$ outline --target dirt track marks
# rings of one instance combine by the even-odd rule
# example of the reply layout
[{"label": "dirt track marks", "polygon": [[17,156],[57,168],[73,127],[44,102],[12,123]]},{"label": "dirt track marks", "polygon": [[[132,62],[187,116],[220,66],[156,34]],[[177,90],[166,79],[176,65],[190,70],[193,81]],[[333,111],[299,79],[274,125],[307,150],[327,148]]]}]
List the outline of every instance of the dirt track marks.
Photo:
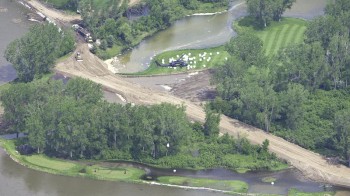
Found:
[{"label": "dirt track marks", "polygon": [[[56,67],[57,71],[69,76],[78,76],[89,79],[102,85],[103,87],[120,94],[124,96],[128,102],[133,102],[137,104],[156,104],[164,102],[175,104],[184,104],[186,107],[186,112],[189,118],[203,122],[205,118],[205,114],[203,108],[191,102],[174,96],[166,92],[160,92],[149,89],[136,84],[125,81],[122,77],[115,75],[108,70],[104,62],[88,52],[87,46],[79,46],[78,50],[83,51],[84,62],[76,62],[73,57],[64,62],[59,63]],[[329,165],[323,157],[318,154],[302,148],[283,139],[267,133],[228,117],[222,115],[220,126],[221,132],[236,136],[238,135],[245,136],[253,143],[260,144],[267,138],[270,142],[270,151],[274,152],[279,157],[286,160],[292,165],[300,170],[307,176],[315,180],[324,181],[328,183],[350,187],[350,169],[343,166],[337,166]]]}]

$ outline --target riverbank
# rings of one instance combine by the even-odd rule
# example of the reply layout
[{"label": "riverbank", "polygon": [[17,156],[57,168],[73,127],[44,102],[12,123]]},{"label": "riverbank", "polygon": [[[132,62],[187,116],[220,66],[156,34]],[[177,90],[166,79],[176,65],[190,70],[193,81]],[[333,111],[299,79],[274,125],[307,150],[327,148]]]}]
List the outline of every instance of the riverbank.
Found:
[{"label": "riverbank", "polygon": [[[134,73],[145,70],[150,63],[150,57],[155,54],[159,54],[165,50],[169,50],[189,48],[203,48],[212,47],[220,45],[228,40],[234,33],[226,22],[227,19],[232,20],[231,18],[238,17],[245,13],[244,9],[232,11],[233,8],[244,7],[244,2],[240,1],[234,1],[233,5],[229,9],[225,7],[207,10],[191,10],[187,16],[184,16],[178,19],[166,28],[152,33],[149,36],[145,37],[141,40],[137,40],[138,44],[127,50],[119,53],[106,61],[105,62],[111,66],[114,66],[110,63],[117,57],[121,64],[114,65],[118,73]],[[115,50],[115,46],[106,50],[110,56],[111,51]],[[207,45],[207,43],[213,42],[214,39],[217,44]],[[198,35],[198,29],[202,29],[202,33]],[[170,35],[173,39],[168,39]],[[160,50],[159,48],[164,48]]]},{"label": "riverbank", "polygon": [[[223,117],[222,122],[220,126],[225,130],[229,130],[232,135],[239,133],[247,135],[249,139],[255,143],[259,143],[266,138],[271,139],[271,145],[270,150],[274,151],[281,157],[286,159],[303,171],[308,174],[313,174],[317,176],[327,176],[328,181],[338,184],[343,184],[349,182],[347,177],[348,171],[343,168],[337,168],[328,166],[322,158],[318,155],[282,140],[262,133],[262,131],[249,127],[234,120]],[[79,75],[88,78],[103,85],[108,86],[114,89],[120,89],[121,91],[130,93],[129,97],[133,97],[139,103],[156,103],[161,100],[179,104],[186,103],[191,109],[188,113],[189,116],[195,119],[203,119],[203,112],[194,105],[183,100],[179,100],[172,96],[162,94],[161,96],[156,92],[133,86],[126,82],[122,81],[116,77],[112,76],[88,75],[85,67],[75,71],[71,66],[71,72],[67,72],[73,75]],[[135,90],[133,92],[127,91],[131,89]],[[101,65],[96,64],[97,67]],[[65,70],[62,66],[61,69]],[[341,174],[341,176],[337,177]]]},{"label": "riverbank", "polygon": [[213,2],[209,2],[205,3],[201,2],[202,3],[198,3],[197,8],[189,9],[180,4],[175,6],[178,6],[177,15],[173,16],[172,21],[167,25],[145,31],[136,36],[132,38],[131,43],[126,45],[123,41],[119,42],[115,42],[114,46],[103,50],[97,47],[96,55],[100,57],[101,59],[105,60],[109,60],[116,57],[117,55],[122,54],[133,48],[137,47],[142,41],[147,39],[155,35],[155,34],[168,28],[181,19],[192,16],[209,15],[214,15],[226,12],[228,11],[228,5]]},{"label": "riverbank", "polygon": [[[0,139],[0,144],[11,158],[13,160],[19,164],[28,168],[52,174],[93,179],[98,180],[122,182],[153,185],[171,187],[189,190],[201,190],[222,193],[237,195],[250,195],[254,196],[273,195],[280,195],[277,194],[248,193],[249,186],[247,183],[240,180],[224,180],[176,176],[160,176],[154,181],[146,181],[143,177],[147,173],[144,168],[133,167],[123,163],[108,164],[103,164],[103,162],[93,161],[82,161],[82,162],[59,159],[36,154],[28,156],[19,154],[15,148],[15,140],[8,140]],[[333,195],[333,192],[309,193],[302,192],[292,188],[289,195],[293,196],[297,195],[308,196],[316,196]],[[280,183],[277,179],[274,183]]]},{"label": "riverbank", "polygon": [[282,20],[278,22],[274,21],[266,28],[262,28],[256,23],[254,18],[247,16],[233,23],[233,27],[237,32],[239,34],[250,33],[255,35],[260,38],[263,42],[263,50],[265,51],[265,55],[269,56],[277,54],[279,50],[293,44],[298,44],[303,43],[304,39],[304,34],[307,28],[308,23],[305,19],[291,18],[282,18]]},{"label": "riverbank", "polygon": [[[131,74],[125,74],[123,75],[140,76],[144,76],[165,75],[195,71],[199,71],[220,66],[224,64],[228,59],[230,55],[227,52],[224,45],[218,47],[201,49],[191,49],[167,51],[154,56],[148,68],[144,71]],[[234,22],[233,27],[239,34],[252,33],[261,39],[263,43],[263,48],[267,56],[275,55],[282,48],[284,48],[292,44],[298,44],[303,42],[303,37],[305,30],[306,32],[307,21],[302,19],[290,18],[284,18],[279,22],[273,22],[269,27],[262,29],[257,28],[252,18],[248,16]],[[163,65],[166,65],[173,61],[180,59],[180,56],[183,61],[189,64],[184,67],[164,67],[158,66],[156,62]]]},{"label": "riverbank", "polygon": [[[203,49],[190,49],[170,51],[165,52],[160,54],[153,57],[148,69],[144,71],[133,74],[125,74],[123,75],[138,76],[163,75],[175,74],[186,72],[191,72],[204,70],[222,65],[227,61],[229,55],[225,50],[225,46],[220,46],[218,47]],[[189,65],[182,67],[169,67],[167,66],[169,63],[179,59],[183,60]],[[165,66],[161,66],[157,65],[157,63],[164,65]]]},{"label": "riverbank", "polygon": [[0,139],[0,146],[5,149],[6,153],[10,156],[10,158],[19,164],[28,168],[52,174],[69,176],[74,177],[82,177],[100,180],[114,181],[134,183],[140,183],[154,185],[159,185],[189,189],[200,190],[206,190],[216,192],[228,193],[232,194],[239,193],[246,193],[248,189],[248,185],[244,182],[240,181],[222,180],[214,180],[194,178],[184,178],[176,176],[164,176],[159,179],[159,182],[153,182],[142,180],[142,176],[146,174],[144,170],[128,166],[122,165],[114,167],[108,167],[98,162],[92,164],[88,163],[51,158],[43,155],[30,155],[28,156],[19,154],[15,147],[15,140],[10,140]]}]

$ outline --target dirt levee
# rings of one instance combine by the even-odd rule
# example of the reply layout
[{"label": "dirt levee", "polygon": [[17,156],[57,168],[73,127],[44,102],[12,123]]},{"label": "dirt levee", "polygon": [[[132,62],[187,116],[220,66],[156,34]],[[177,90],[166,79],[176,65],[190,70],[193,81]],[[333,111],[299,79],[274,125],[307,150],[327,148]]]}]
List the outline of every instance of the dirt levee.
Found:
[{"label": "dirt levee", "polygon": [[[187,100],[176,97],[167,92],[161,92],[144,87],[139,84],[135,84],[124,80],[122,77],[115,75],[109,71],[103,61],[99,59],[90,53],[85,45],[80,45],[77,50],[82,52],[83,61],[79,62],[75,61],[73,56],[66,61],[60,63],[56,66],[56,70],[69,76],[77,76],[89,79],[100,84],[111,91],[121,94],[128,102],[132,102],[138,104],[156,104],[164,102],[175,104],[184,104],[187,108],[186,112],[189,118],[203,122],[205,118],[205,114],[202,107]],[[220,126],[221,132],[236,136],[238,135],[245,136],[253,143],[260,144],[267,138],[270,142],[270,151],[276,153],[278,157],[285,159],[292,165],[301,170],[304,174],[312,179],[338,185],[350,187],[350,169],[343,166],[339,166],[329,165],[325,159],[318,154],[302,148],[283,139],[266,133],[256,128],[252,127],[233,119],[222,115]]]},{"label": "dirt levee", "polygon": [[81,20],[81,16],[79,15],[69,15],[65,14],[60,11],[53,9],[47,9],[42,3],[37,0],[27,0],[26,3],[33,7],[38,11],[45,15],[45,16],[58,21],[66,22],[70,22],[78,20]]}]

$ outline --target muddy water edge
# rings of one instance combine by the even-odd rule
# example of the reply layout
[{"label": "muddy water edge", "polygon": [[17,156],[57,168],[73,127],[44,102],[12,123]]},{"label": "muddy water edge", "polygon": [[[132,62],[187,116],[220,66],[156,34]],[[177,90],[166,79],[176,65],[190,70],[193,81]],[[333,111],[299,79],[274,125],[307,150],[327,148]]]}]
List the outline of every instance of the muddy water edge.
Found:
[{"label": "muddy water edge", "polygon": [[[192,196],[201,195],[205,196],[214,195],[223,195],[223,194],[204,191],[185,190],[175,188],[114,182],[99,181],[82,178],[75,178],[62,176],[58,176],[32,170],[24,167],[14,162],[6,154],[3,149],[0,149],[0,195],[47,195],[51,196],[58,195],[119,195],[134,196],[143,195]],[[220,16],[196,16],[191,20],[179,21],[180,27],[171,27],[170,32],[165,32],[163,40],[175,40],[173,45],[162,42],[165,46],[158,51],[184,47],[193,47],[191,48],[205,47],[222,44],[230,38],[234,33],[229,27],[230,19]],[[239,175],[218,169],[219,170],[208,170],[197,172],[179,170],[179,174],[194,177],[204,177],[222,179],[227,179],[238,178],[251,184],[250,192],[281,193],[285,193],[287,189],[283,184],[298,183],[298,186],[304,183],[304,187],[298,187],[307,191],[321,191],[319,184],[301,179],[299,175],[293,171],[284,171],[288,173],[281,173],[277,172],[273,173],[253,173],[245,175]],[[27,21],[26,16],[27,10],[23,7],[14,1],[8,0],[0,0],[0,85],[13,80],[16,76],[15,70],[3,57],[3,53],[8,43],[20,37],[27,31],[31,24]],[[176,33],[182,32],[181,28],[188,29],[189,26],[194,27],[188,31],[197,32],[199,27],[210,28],[205,30],[209,34],[199,39],[180,41],[185,37]],[[265,185],[259,182],[259,179],[265,175],[284,176],[280,186],[275,186]],[[210,27],[211,23],[204,25],[196,25],[197,20],[201,20],[214,23],[219,26]],[[167,170],[154,170],[153,174],[157,176],[168,175]],[[237,12],[237,16],[244,14],[243,8]],[[223,25],[218,22],[224,22]],[[154,42],[151,39],[147,41]]]}]

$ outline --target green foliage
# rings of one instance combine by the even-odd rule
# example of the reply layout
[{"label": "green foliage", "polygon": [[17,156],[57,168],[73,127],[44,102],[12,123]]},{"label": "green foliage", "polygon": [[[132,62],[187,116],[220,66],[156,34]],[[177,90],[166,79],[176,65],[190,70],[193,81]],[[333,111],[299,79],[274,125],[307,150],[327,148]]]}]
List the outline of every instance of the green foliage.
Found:
[{"label": "green foliage", "polygon": [[107,46],[107,41],[106,40],[102,40],[100,46],[99,45],[100,49],[105,50],[107,49],[108,45]]},{"label": "green foliage", "polygon": [[234,55],[239,58],[239,60],[245,61],[246,62],[250,65],[256,64],[256,63],[261,57],[262,53],[263,43],[258,37],[253,34],[247,33],[243,33],[245,34],[240,34],[236,37],[231,39],[231,41],[227,44],[226,45],[226,50],[227,50],[229,54]]},{"label": "green foliage", "polygon": [[206,116],[204,126],[204,134],[207,136],[218,136],[220,130],[219,129],[220,118],[220,114],[213,113],[215,112],[209,109],[211,108],[207,107],[206,108]]},{"label": "green foliage", "polygon": [[272,22],[267,28],[261,29],[257,23],[256,25],[256,20],[252,17],[244,17],[244,18],[235,23],[234,28],[240,33],[238,34],[242,36],[248,33],[256,36],[260,38],[263,42],[263,49],[268,57],[277,54],[279,50],[294,44],[301,44],[304,40],[304,33],[307,28],[307,23],[305,20],[293,18],[283,18],[278,22]]},{"label": "green foliage", "polygon": [[16,149],[15,143],[19,140],[1,140],[1,146],[5,148],[7,152],[11,155],[11,157],[25,166],[33,169],[49,173],[61,175],[65,175],[79,177],[87,177],[92,179],[111,180],[116,181],[133,182],[140,183],[140,177],[146,173],[142,170],[137,168],[129,167],[105,167],[98,165],[87,166],[85,163],[72,162],[65,160],[54,158],[49,157],[44,155],[32,155],[28,156],[19,154]]},{"label": "green foliage", "polygon": [[8,61],[12,63],[17,72],[18,77],[20,81],[25,82],[29,82],[36,78],[40,78],[44,74],[49,72],[53,66],[54,62],[57,58],[66,54],[70,52],[74,49],[74,38],[71,32],[59,32],[58,28],[51,24],[47,24],[45,25],[37,25],[33,26],[25,36],[21,38],[10,43],[7,48],[5,52],[5,57]]},{"label": "green foliage", "polygon": [[262,27],[267,27],[267,25],[269,25],[271,21],[279,21],[281,18],[285,10],[291,8],[293,4],[296,0],[246,0],[246,2],[248,6],[248,11],[251,16],[255,17]]},{"label": "green foliage", "polygon": [[59,9],[66,9],[74,11],[76,11],[78,7],[78,4],[80,0],[45,0],[45,3],[47,3],[54,6],[55,7]]},{"label": "green foliage", "polygon": [[112,57],[126,49],[137,45],[146,37],[151,35],[158,31],[168,27],[177,20],[190,14],[198,12],[214,12],[219,10],[222,11],[228,7],[228,1],[226,0],[207,1],[189,0],[146,0],[142,2],[139,9],[147,10],[147,14],[140,17],[136,20],[130,20],[126,17],[128,9],[134,9],[132,8],[128,8],[127,1],[119,0],[107,0],[103,1],[97,0],[80,0],[79,7],[84,22],[88,28],[96,38],[103,40],[107,40],[109,48],[111,45],[111,35],[114,39],[114,44],[117,45],[118,50],[105,51],[105,47],[101,48],[102,50],[96,53],[101,57],[108,58]]},{"label": "green foliage", "polygon": [[[100,86],[84,79],[78,78],[69,80],[65,86],[61,81],[43,80],[37,80],[31,83],[12,85],[1,93],[1,99],[3,103],[5,120],[10,124],[11,129],[20,132],[26,132],[29,136],[22,139],[22,144],[28,144],[37,149],[37,153],[58,157],[74,159],[104,159],[131,160],[143,162],[163,167],[202,168],[224,167],[234,169],[243,168],[252,170],[257,169],[272,169],[281,165],[275,156],[267,152],[267,144],[260,146],[251,145],[246,139],[235,139],[227,135],[218,138],[218,131],[219,115],[208,110],[207,122],[203,125],[197,122],[190,123],[185,114],[183,106],[176,106],[168,104],[164,104],[149,106],[137,106],[113,104],[101,101],[102,94]],[[34,162],[41,156],[34,156],[26,161]]]},{"label": "green foliage", "polygon": [[[168,51],[159,54],[155,56],[151,62],[149,67],[144,71],[136,73],[135,75],[147,75],[168,74],[177,73],[196,70],[201,70],[216,67],[222,66],[226,61],[229,55],[225,50],[225,46],[221,46],[217,47],[204,49],[188,49],[182,50]],[[172,59],[177,59],[184,54],[188,56],[189,58],[188,62],[189,66],[180,68],[179,66],[175,69],[170,67],[159,67],[155,61],[166,64],[169,63],[169,59],[174,58]],[[204,53],[206,55],[204,59],[203,57]]]},{"label": "green foliage", "polygon": [[110,48],[112,48],[114,44],[114,37],[111,35],[108,36],[106,42],[107,40],[107,46]]},{"label": "green foliage", "polygon": [[[220,97],[211,103],[211,107],[225,114],[283,137],[288,140],[304,147],[335,156],[341,157],[343,163],[349,162],[348,135],[349,108],[350,108],[348,83],[350,79],[350,57],[349,48],[350,44],[349,29],[350,4],[346,1],[338,0],[327,5],[326,14],[310,22],[305,33],[305,43],[288,46],[284,43],[292,43],[292,35],[285,35],[285,40],[280,40],[281,35],[305,25],[305,21],[297,23],[297,26],[289,27],[271,31],[276,23],[262,31],[252,22],[252,18],[241,19],[236,26],[240,34],[236,39],[232,40],[227,47],[231,55],[226,64],[217,70],[214,80]],[[265,52],[269,57],[261,58],[259,41],[255,38],[248,39],[249,35],[240,35],[248,32],[253,33],[263,40]],[[265,159],[264,147],[259,150],[259,157]],[[304,30],[300,30],[297,36],[300,42]],[[253,51],[252,55],[245,51]],[[251,60],[245,56],[252,56]],[[252,44],[253,40],[257,44]]]},{"label": "green foliage", "polygon": [[244,182],[233,180],[235,181],[223,180],[217,180],[201,178],[191,178],[187,177],[171,176],[162,176],[157,179],[161,182],[159,183],[173,184],[186,186],[197,187],[206,187],[215,189],[231,191],[232,193],[243,192],[241,193],[246,193],[248,189],[248,184]]},{"label": "green foliage", "polygon": [[336,194],[333,192],[311,192],[313,193],[303,192],[298,190],[294,188],[293,188],[288,191],[288,196],[331,196]]},{"label": "green foliage", "polygon": [[[342,151],[344,157],[348,160],[349,160],[350,160],[349,151],[350,128],[350,108],[347,109],[338,111],[335,115],[335,120],[334,124],[336,131],[337,129],[336,141],[339,145],[339,146]],[[350,162],[348,161],[348,165],[350,166]]]}]

